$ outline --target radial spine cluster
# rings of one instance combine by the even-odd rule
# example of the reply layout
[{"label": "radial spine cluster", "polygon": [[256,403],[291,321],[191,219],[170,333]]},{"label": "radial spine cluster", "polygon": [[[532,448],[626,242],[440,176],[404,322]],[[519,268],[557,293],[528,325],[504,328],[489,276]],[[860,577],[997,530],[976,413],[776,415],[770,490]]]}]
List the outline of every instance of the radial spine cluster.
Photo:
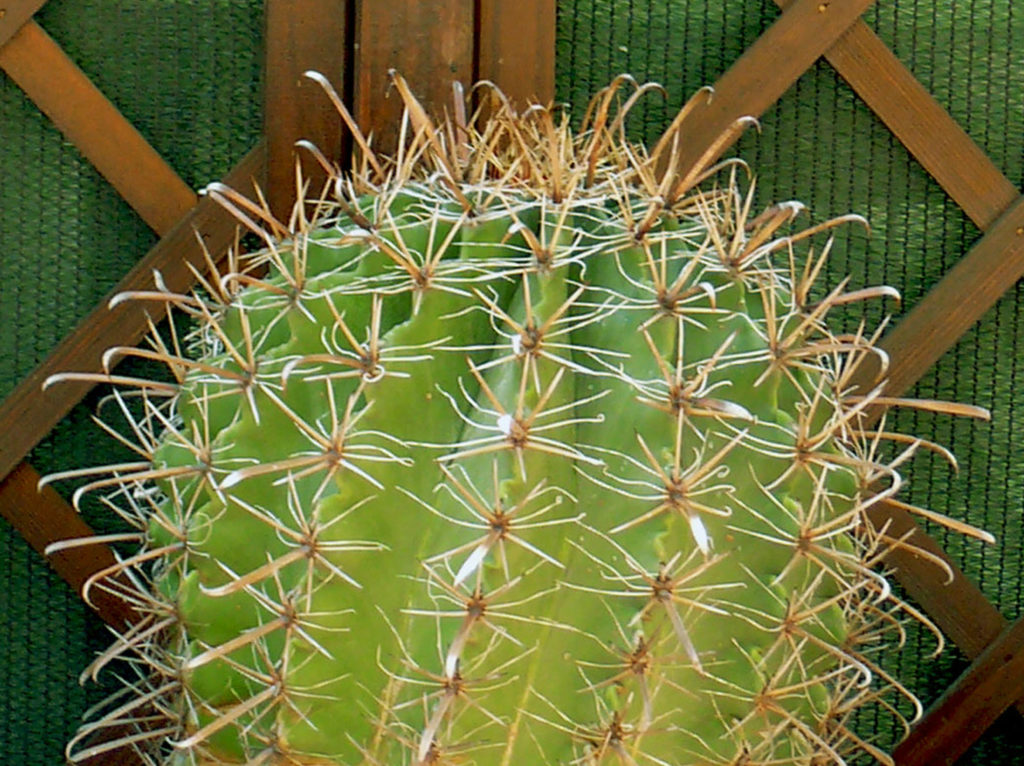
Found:
[{"label": "radial spine cluster", "polygon": [[147,348],[112,348],[107,366],[129,355],[166,364],[168,382],[97,376],[122,385],[111,399],[131,426],[117,437],[138,454],[133,462],[57,474],[47,480],[87,477],[75,498],[93,490],[134,526],[142,548],[92,584],[116,589],[139,607],[140,617],[88,671],[94,674],[118,656],[138,668],[139,677],[87,723],[68,749],[73,762],[130,743],[152,764],[586,765],[843,764],[861,753],[892,762],[852,720],[868,704],[888,714],[917,709],[913,696],[879,666],[879,651],[902,638],[901,621],[918,615],[895,596],[877,565],[893,541],[866,521],[866,509],[901,488],[900,465],[927,442],[888,432],[875,418],[892,400],[852,383],[864,361],[886,370],[874,331],[831,332],[828,314],[845,303],[896,296],[892,288],[817,288],[836,225],[862,220],[853,215],[794,231],[799,204],[786,201],[755,214],[740,162],[710,163],[746,121],[740,122],[692,168],[676,163],[689,115],[709,94],[700,92],[650,151],[625,139],[624,116],[648,85],[619,100],[624,77],[596,97],[579,133],[556,111],[536,106],[518,115],[500,94],[482,87],[477,118],[434,125],[398,75],[393,84],[407,106],[396,157],[378,157],[320,76],[355,138],[354,171],[342,173],[306,144],[331,177],[328,187],[307,192],[286,223],[235,190],[214,184],[207,191],[262,240],[262,248],[206,275],[190,296],[155,290],[119,296],[190,318],[191,333],[154,332]]}]

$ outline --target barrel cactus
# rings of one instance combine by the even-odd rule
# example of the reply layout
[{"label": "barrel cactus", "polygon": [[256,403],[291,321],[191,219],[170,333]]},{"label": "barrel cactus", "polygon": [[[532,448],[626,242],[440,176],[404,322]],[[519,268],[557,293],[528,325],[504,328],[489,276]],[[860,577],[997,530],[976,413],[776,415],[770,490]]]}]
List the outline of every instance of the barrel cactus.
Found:
[{"label": "barrel cactus", "polygon": [[129,587],[142,616],[90,670],[121,657],[140,675],[89,722],[68,749],[72,762],[130,744],[152,764],[841,764],[861,753],[891,761],[852,721],[865,704],[896,714],[915,710],[911,695],[878,664],[879,647],[901,635],[900,620],[918,616],[895,596],[876,564],[892,541],[865,521],[865,508],[900,489],[899,465],[925,442],[888,433],[868,417],[893,401],[851,383],[866,359],[886,361],[871,331],[830,332],[828,313],[840,304],[893,295],[891,288],[815,290],[835,224],[861,220],[850,215],[797,232],[788,227],[801,206],[782,202],[756,215],[738,162],[710,166],[718,144],[693,168],[675,162],[696,97],[650,151],[625,139],[623,119],[642,87],[613,110],[623,78],[595,98],[583,129],[574,133],[558,112],[537,106],[519,114],[494,91],[483,88],[486,117],[434,125],[399,76],[393,82],[407,107],[397,156],[378,158],[322,77],[355,138],[354,170],[342,174],[307,144],[331,175],[328,188],[310,192],[287,222],[223,185],[207,189],[263,242],[187,296],[161,288],[117,298],[150,301],[189,317],[189,334],[154,334],[148,348],[112,348],[105,364],[130,356],[163,362],[170,374],[163,382],[99,376],[122,387],[113,398],[132,425],[121,440],[139,454],[137,461],[51,476],[89,478],[75,496],[94,491],[134,525],[143,548],[118,566],[118,587]]}]

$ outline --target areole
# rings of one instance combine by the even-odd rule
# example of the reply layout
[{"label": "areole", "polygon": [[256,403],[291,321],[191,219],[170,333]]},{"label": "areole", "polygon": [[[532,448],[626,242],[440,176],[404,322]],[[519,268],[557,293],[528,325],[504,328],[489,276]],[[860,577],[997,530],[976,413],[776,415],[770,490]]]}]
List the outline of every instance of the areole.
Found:
[{"label": "areole", "polygon": [[[650,151],[625,140],[623,124],[634,97],[613,113],[624,77],[597,95],[578,134],[558,112],[536,106],[518,115],[496,90],[487,90],[478,120],[434,125],[398,74],[393,81],[407,108],[396,157],[377,157],[323,77],[310,75],[324,85],[356,139],[355,173],[342,174],[321,157],[331,185],[310,191],[287,223],[223,185],[207,190],[263,241],[264,248],[183,296],[159,289],[123,297],[170,306],[195,320],[191,335],[151,339],[150,350],[118,348],[107,361],[131,354],[165,362],[173,381],[126,381],[115,401],[132,425],[123,439],[141,459],[47,477],[96,476],[87,486],[137,527],[142,550],[121,565],[148,615],[92,671],[121,655],[141,669],[135,697],[117,696],[70,746],[73,762],[133,740],[153,763],[438,764],[465,758],[475,763],[773,764],[840,763],[860,752],[892,762],[850,718],[867,704],[888,712],[911,694],[873,660],[879,644],[898,637],[900,620],[923,618],[900,602],[874,566],[893,541],[866,521],[866,508],[900,490],[899,466],[918,450],[943,448],[866,423],[868,408],[916,403],[882,396],[882,385],[853,397],[849,383],[864,360],[881,358],[872,331],[830,332],[826,316],[835,305],[893,295],[892,288],[817,288],[833,226],[862,221],[852,214],[787,234],[800,205],[786,202],[755,215],[736,160],[710,165],[726,135],[690,168],[676,163],[696,95]],[[97,732],[135,718],[138,730],[106,744],[92,741]],[[949,404],[950,413],[985,417],[981,409]],[[978,529],[930,514],[960,531],[985,537]],[[882,458],[882,443],[898,445],[895,458]]]}]

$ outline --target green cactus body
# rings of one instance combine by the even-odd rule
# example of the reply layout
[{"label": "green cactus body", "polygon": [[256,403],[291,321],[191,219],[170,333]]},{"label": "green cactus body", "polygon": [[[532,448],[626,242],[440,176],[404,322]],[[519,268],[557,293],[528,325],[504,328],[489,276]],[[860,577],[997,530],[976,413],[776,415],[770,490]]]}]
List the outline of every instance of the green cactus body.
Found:
[{"label": "green cactus body", "polygon": [[[841,290],[811,304],[808,297],[818,261],[794,267],[794,241],[777,233],[799,208],[783,204],[752,220],[732,173],[702,193],[653,173],[658,161],[600,126],[575,138],[543,110],[526,123],[500,108],[487,127],[467,130],[467,146],[442,149],[446,132],[413,119],[417,137],[387,178],[356,179],[336,204],[327,204],[250,262],[267,272],[223,276],[195,297],[165,296],[198,320],[191,361],[158,345],[179,383],[173,398],[149,397],[135,428],[148,468],[121,474],[113,499],[147,531],[147,552],[129,562],[152,610],[149,635],[125,634],[120,651],[144,661],[143,700],[109,720],[157,707],[170,723],[141,730],[136,742],[156,764],[837,764],[859,752],[886,757],[848,723],[859,706],[905,692],[871,660],[875,640],[890,631],[900,606],[870,566],[882,540],[862,527],[864,507],[896,474],[877,458],[859,420],[864,401],[844,399],[851,371],[872,350],[869,337],[830,334],[825,319]],[[95,751],[76,741],[72,757]]]}]

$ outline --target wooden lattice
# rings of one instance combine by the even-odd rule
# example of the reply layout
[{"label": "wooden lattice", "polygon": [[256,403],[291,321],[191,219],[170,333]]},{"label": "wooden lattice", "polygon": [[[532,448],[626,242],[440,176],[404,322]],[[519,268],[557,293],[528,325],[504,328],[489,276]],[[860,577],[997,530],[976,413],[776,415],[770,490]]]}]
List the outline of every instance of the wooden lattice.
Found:
[{"label": "wooden lattice", "polygon": [[[384,99],[385,72],[394,66],[419,86],[419,96],[437,107],[450,103],[452,81],[494,80],[516,101],[553,98],[555,1],[447,0],[266,0],[266,135],[225,178],[226,184],[243,191],[261,184],[276,210],[288,210],[294,195],[294,140],[311,139],[334,161],[345,155],[345,141],[323,96],[299,76],[308,68],[329,73],[361,124],[386,146],[398,101]],[[942,280],[883,340],[890,359],[886,394],[896,396],[910,388],[1024,273],[1024,197],[860,18],[872,0],[775,0],[784,12],[715,84],[715,99],[690,117],[688,151],[698,153],[738,117],[766,112],[821,56],[827,60],[985,234]],[[147,288],[154,268],[161,272],[170,291],[187,292],[193,279],[188,265],[203,265],[203,247],[219,255],[235,240],[235,222],[211,202],[197,197],[32,18],[46,0],[9,0],[0,14],[0,66],[98,169],[162,239],[119,284],[114,292]],[[901,508],[881,502],[870,511],[877,522],[908,542],[888,559],[905,589],[974,663],[896,749],[896,763],[906,766],[954,762],[1010,705],[1024,712],[1024,620],[1012,626]],[[144,313],[128,302],[112,310],[100,305],[0,405],[0,511],[39,553],[52,541],[89,534],[86,525],[54,490],[35,491],[39,476],[24,457],[87,392],[88,385],[64,385],[42,395],[39,384],[53,373],[71,369],[98,372],[105,347],[137,343],[147,327]],[[113,552],[99,545],[56,553],[49,562],[76,591],[89,576],[115,562]],[[102,619],[121,628],[134,617],[129,607],[111,595],[94,603]],[[93,759],[94,766],[136,763],[131,753],[118,751]],[[915,546],[945,560],[955,576],[950,584],[941,569],[912,551]],[[681,156],[680,164],[692,164],[696,156]]]}]

